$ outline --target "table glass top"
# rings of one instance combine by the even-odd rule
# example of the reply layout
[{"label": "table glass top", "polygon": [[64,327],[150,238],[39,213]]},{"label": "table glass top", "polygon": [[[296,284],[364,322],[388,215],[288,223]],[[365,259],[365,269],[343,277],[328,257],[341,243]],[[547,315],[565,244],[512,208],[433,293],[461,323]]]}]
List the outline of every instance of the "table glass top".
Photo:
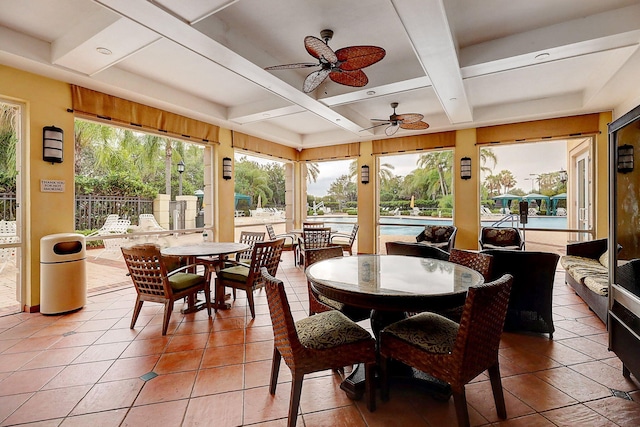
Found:
[{"label": "table glass top", "polygon": [[249,249],[249,245],[243,243],[229,242],[204,242],[200,243],[187,245],[175,246],[162,249],[161,252],[163,255],[186,256],[197,256],[216,255],[229,254],[242,251]]},{"label": "table glass top", "polygon": [[479,273],[472,269],[449,262],[425,258],[389,255],[359,255],[325,260],[314,264],[307,269],[307,277],[313,282],[340,290],[373,295],[445,295],[465,292],[469,287],[483,283],[483,278]]}]

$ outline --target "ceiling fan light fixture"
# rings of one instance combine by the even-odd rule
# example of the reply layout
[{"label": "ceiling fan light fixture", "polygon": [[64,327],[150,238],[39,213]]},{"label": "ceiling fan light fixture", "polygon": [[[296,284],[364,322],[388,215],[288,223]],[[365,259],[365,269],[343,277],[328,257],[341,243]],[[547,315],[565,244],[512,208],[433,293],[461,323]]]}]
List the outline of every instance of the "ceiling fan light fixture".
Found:
[{"label": "ceiling fan light fixture", "polygon": [[535,60],[540,61],[548,59],[550,56],[550,54],[545,52],[539,54],[534,57]]}]

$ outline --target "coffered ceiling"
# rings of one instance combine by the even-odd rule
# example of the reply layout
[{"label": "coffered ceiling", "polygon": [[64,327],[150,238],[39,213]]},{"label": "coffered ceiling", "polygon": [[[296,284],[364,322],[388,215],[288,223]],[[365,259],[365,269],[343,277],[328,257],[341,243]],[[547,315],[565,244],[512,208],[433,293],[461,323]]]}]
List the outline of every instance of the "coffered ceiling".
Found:
[{"label": "coffered ceiling", "polygon": [[[619,116],[640,102],[640,51],[640,3],[636,0],[538,0],[534,1],[476,0],[154,0],[0,0],[0,63],[172,111],[300,149],[356,141],[386,138],[383,126],[371,129],[372,118],[385,119],[392,113],[391,102],[399,102],[397,113],[422,113],[430,127],[421,131],[401,130],[394,136],[399,136],[611,110]],[[371,45],[383,47],[387,55],[379,62],[363,69],[370,81],[362,88],[347,87],[326,79],[313,93],[302,92],[303,79],[316,68],[267,71],[263,68],[275,65],[317,61],[305,51],[304,36],[319,36],[323,28],[335,31],[329,45],[334,51],[346,46]]]}]

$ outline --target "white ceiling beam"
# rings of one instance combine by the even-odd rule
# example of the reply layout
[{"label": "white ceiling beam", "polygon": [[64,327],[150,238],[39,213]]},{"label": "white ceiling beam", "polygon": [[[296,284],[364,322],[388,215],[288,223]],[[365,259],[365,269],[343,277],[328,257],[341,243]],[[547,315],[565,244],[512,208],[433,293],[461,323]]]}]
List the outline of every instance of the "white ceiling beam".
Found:
[{"label": "white ceiling beam", "polygon": [[452,124],[456,124],[469,122],[473,120],[472,110],[468,101],[463,82],[457,55],[456,45],[449,25],[442,0],[426,0],[418,1],[392,0],[393,5],[404,27],[422,66],[431,81],[436,94]]},{"label": "white ceiling beam", "polygon": [[203,57],[266,89],[272,93],[281,97],[327,120],[335,125],[351,132],[356,133],[360,130],[360,126],[337,113],[328,107],[286,83],[259,67],[165,11],[144,0],[96,0],[102,5],[152,30],[166,38]]}]

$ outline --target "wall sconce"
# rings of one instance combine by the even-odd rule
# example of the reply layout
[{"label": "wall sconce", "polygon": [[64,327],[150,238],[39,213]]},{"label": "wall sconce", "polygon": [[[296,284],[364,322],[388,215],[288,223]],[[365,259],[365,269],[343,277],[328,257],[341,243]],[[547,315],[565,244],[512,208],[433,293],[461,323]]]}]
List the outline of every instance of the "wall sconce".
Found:
[{"label": "wall sconce", "polygon": [[460,161],[460,177],[465,180],[470,179],[472,175],[471,172],[471,158],[467,157],[463,157]]},{"label": "wall sconce", "polygon": [[568,175],[566,170],[562,169],[559,172],[559,179],[562,184],[564,184],[567,182],[568,178]]},{"label": "wall sconce", "polygon": [[228,157],[224,157],[222,161],[222,175],[223,179],[228,180],[232,178],[232,159]]},{"label": "wall sconce", "polygon": [[628,145],[617,146],[617,151],[618,156],[617,163],[617,168],[618,172],[624,173],[628,173],[633,171],[634,167],[634,146],[626,144]]},{"label": "wall sconce", "polygon": [[361,182],[364,184],[368,184],[370,181],[370,170],[368,165],[363,165],[361,168]]},{"label": "wall sconce", "polygon": [[43,160],[52,163],[62,163],[63,159],[63,130],[54,126],[47,126],[43,128]]}]

